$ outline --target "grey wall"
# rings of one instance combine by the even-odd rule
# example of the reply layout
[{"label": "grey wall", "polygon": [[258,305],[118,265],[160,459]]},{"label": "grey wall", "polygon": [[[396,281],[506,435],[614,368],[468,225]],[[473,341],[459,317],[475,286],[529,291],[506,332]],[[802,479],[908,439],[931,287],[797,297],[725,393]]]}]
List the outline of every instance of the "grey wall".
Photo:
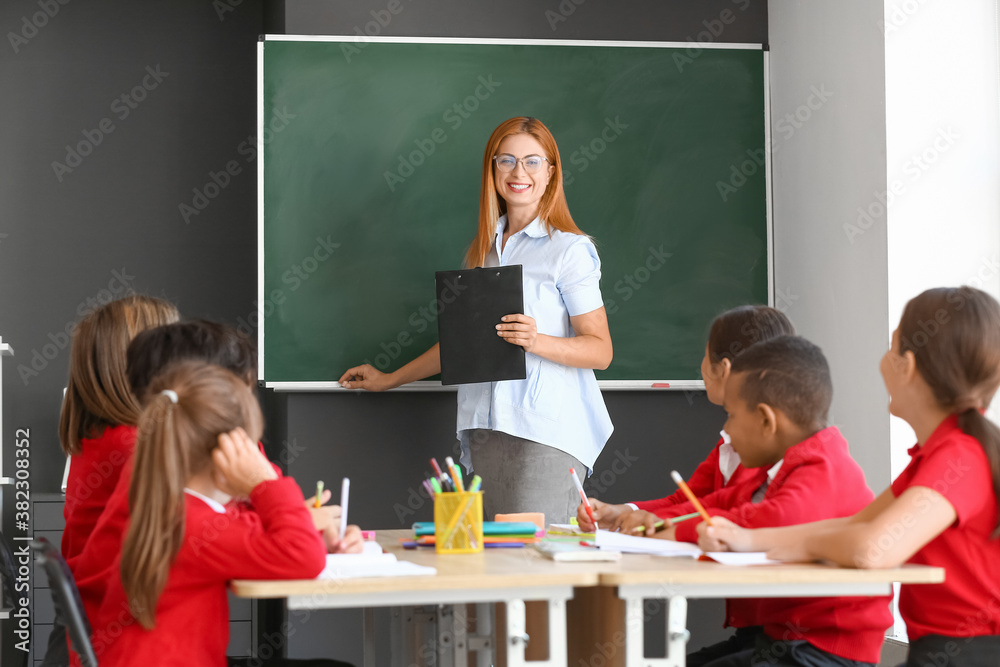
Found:
[{"label": "grey wall", "polygon": [[[31,429],[31,492],[58,492],[64,462],[57,440],[58,413],[68,366],[67,331],[90,304],[124,294],[128,288],[174,300],[184,314],[236,322],[254,310],[256,265],[254,168],[238,148],[255,130],[255,46],[262,22],[262,0],[245,0],[220,16],[206,0],[110,0],[44,3],[54,15],[46,15],[37,0],[6,0],[0,4],[0,324],[0,336],[14,347],[17,356],[3,360],[4,467],[11,472],[14,429]],[[201,189],[230,160],[238,160],[243,168],[189,224],[180,215],[179,204],[192,202],[194,188]],[[13,490],[3,486],[5,535],[24,535],[13,526]],[[11,650],[11,621],[2,622],[5,661],[21,658]],[[54,171],[52,162],[67,163],[67,144],[88,155],[70,159],[71,172]],[[120,98],[145,82],[131,104]]]},{"label": "grey wall", "polygon": [[883,3],[858,0],[839,2],[810,2],[799,0],[771,0],[769,7],[771,113],[774,130],[773,175],[775,283],[777,305],[785,310],[801,333],[823,347],[832,368],[835,393],[831,419],[841,428],[876,494],[890,483],[888,398],[878,371],[878,362],[888,346],[887,240],[884,214],[860,236],[848,237],[844,224],[857,225],[858,207],[868,207],[886,188],[885,70],[884,37],[878,24],[883,18]]}]

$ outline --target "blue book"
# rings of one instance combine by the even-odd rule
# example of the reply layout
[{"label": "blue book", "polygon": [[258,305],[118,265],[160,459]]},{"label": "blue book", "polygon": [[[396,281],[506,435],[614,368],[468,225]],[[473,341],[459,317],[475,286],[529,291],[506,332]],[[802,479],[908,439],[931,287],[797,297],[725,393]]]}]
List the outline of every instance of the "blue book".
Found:
[{"label": "blue book", "polygon": [[[483,528],[483,536],[511,536],[534,537],[539,530],[537,525],[531,522],[500,522],[484,521]],[[413,524],[413,529],[416,536],[433,535],[435,531],[434,526],[434,522],[417,522]]]}]

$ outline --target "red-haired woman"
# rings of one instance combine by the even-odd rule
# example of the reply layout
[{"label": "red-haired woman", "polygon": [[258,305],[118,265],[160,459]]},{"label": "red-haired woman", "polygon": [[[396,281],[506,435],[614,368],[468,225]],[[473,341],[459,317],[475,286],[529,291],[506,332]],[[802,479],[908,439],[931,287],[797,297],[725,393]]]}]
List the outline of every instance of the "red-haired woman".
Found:
[{"label": "red-haired woman", "polygon": [[[525,314],[508,314],[497,325],[497,334],[526,352],[527,379],[464,385],[459,387],[457,431],[462,445],[462,461],[483,478],[486,517],[499,513],[542,510],[549,521],[565,521],[574,514],[580,497],[565,477],[571,466],[582,477],[599,455],[613,428],[593,371],[606,368],[612,360],[612,343],[600,289],[600,261],[593,241],[577,227],[567,208],[558,148],[549,129],[538,119],[522,117],[505,120],[491,135],[484,154],[478,230],[465,259],[468,267],[523,266]],[[437,345],[393,373],[382,373],[368,364],[348,369],[340,379],[342,387],[381,391],[440,373],[440,352]]]}]

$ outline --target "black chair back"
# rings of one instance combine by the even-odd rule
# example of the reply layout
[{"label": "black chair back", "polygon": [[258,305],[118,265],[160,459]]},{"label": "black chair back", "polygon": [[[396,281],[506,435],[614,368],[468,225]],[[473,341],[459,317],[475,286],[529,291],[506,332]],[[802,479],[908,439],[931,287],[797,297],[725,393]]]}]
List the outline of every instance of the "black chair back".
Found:
[{"label": "black chair back", "polygon": [[45,571],[49,581],[57,618],[61,621],[68,631],[72,648],[79,656],[83,667],[97,667],[97,661],[90,639],[91,631],[77,587],[65,560],[59,551],[46,538],[42,537],[31,541],[30,546]]}]

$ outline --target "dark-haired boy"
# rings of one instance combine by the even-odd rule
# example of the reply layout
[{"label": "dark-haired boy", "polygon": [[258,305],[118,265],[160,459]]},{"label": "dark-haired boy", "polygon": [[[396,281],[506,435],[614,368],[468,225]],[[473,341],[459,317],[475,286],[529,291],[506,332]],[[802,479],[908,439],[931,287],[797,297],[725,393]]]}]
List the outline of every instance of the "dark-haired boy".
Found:
[{"label": "dark-haired boy", "polygon": [[[724,517],[746,528],[783,526],[853,515],[874,499],[860,467],[850,456],[847,443],[836,427],[827,426],[827,415],[833,395],[828,364],[820,348],[800,337],[784,336],[752,346],[734,361],[726,386],[724,407],[728,416],[725,428],[744,467],[758,469],[758,474],[737,487],[723,489],[700,500],[711,515]],[[756,601],[758,621],[765,631],[757,637],[755,648],[705,660],[711,649],[691,656],[690,664],[718,667],[788,665],[843,667],[878,663],[885,631],[892,623],[888,596],[872,597],[802,598],[769,598]],[[698,521],[692,519],[655,536],[698,543]],[[673,516],[692,511],[690,505],[670,509]]]}]

